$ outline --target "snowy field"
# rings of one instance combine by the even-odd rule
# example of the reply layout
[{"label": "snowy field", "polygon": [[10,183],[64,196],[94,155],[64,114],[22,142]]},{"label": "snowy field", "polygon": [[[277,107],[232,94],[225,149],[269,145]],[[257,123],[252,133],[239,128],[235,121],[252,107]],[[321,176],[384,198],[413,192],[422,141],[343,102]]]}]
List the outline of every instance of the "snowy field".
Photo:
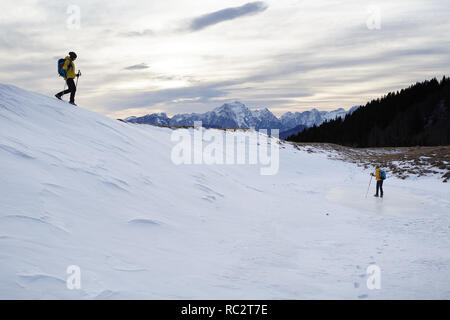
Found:
[{"label": "snowy field", "polygon": [[[385,182],[385,199],[373,198],[374,184],[365,199],[370,174],[353,164],[329,159],[326,153],[309,153],[287,145],[280,149],[279,173],[272,176],[262,176],[258,165],[176,165],[171,161],[171,129],[124,123],[48,97],[0,84],[0,298],[5,299],[366,299],[450,299],[450,185],[433,176],[402,180],[390,177]],[[72,265],[80,266],[82,288],[73,291],[67,288],[67,268]],[[367,267],[377,265],[381,271],[381,289],[371,290],[367,286]]]}]

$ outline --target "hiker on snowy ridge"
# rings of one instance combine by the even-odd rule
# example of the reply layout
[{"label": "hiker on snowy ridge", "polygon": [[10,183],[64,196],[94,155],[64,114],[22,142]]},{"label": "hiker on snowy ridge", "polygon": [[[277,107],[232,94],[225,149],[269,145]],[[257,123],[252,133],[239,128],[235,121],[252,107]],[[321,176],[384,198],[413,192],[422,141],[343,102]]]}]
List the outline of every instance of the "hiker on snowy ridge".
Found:
[{"label": "hiker on snowy ridge", "polygon": [[380,197],[383,197],[383,182],[386,178],[386,175],[384,171],[382,170],[380,165],[377,165],[376,168],[375,173],[371,173],[371,175],[375,177],[377,182],[376,185],[376,194],[373,196],[378,197],[379,195],[379,190],[380,192]]},{"label": "hiker on snowy ridge", "polygon": [[75,66],[74,62],[78,56],[74,52],[70,52],[68,56],[67,55],[65,59],[61,69],[64,71],[60,71],[60,75],[64,77],[64,79],[67,83],[68,89],[60,92],[55,95],[55,97],[61,100],[61,97],[65,94],[70,93],[70,103],[75,105],[75,100],[76,86],[74,81],[75,77],[79,77],[80,73],[76,74],[75,71]]}]

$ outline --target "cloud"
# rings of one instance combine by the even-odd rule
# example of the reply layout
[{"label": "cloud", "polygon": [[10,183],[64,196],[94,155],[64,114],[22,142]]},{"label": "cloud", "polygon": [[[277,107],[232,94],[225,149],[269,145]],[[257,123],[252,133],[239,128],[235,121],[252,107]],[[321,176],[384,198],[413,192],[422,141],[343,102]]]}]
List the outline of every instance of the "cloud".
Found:
[{"label": "cloud", "polygon": [[142,64],[133,65],[123,68],[126,70],[139,70],[151,68],[146,64],[144,63],[140,63]]},{"label": "cloud", "polygon": [[146,29],[139,32],[140,31],[134,31],[124,32],[120,33],[121,36],[130,37],[139,37],[154,36],[155,34],[156,33],[152,30],[150,29]]},{"label": "cloud", "polygon": [[199,104],[210,104],[212,99],[223,98],[228,95],[228,87],[240,83],[237,81],[222,81],[218,82],[204,83],[196,85],[178,88],[174,88],[158,90],[148,91],[140,93],[132,92],[121,92],[112,96],[113,100],[109,105],[109,110],[113,110],[116,111],[124,108],[125,104],[127,108],[139,108],[153,106],[163,102],[167,109],[169,105],[178,105],[183,101],[189,100]]},{"label": "cloud", "polygon": [[251,2],[239,7],[228,8],[207,14],[201,16],[197,18],[193,19],[188,29],[192,31],[197,31],[219,23],[225,21],[232,20],[244,16],[258,13],[266,10],[268,6],[263,2],[257,1],[259,2]]},{"label": "cloud", "polygon": [[204,112],[220,105],[225,102],[239,100],[244,102],[250,106],[270,106],[274,103],[284,103],[292,98],[305,97],[311,96],[311,91],[297,88],[295,93],[285,92],[274,92],[268,93],[264,92],[263,88],[259,88],[260,93],[254,95],[255,91],[247,92],[249,88],[242,87],[243,83],[247,79],[236,79],[236,80],[208,82],[177,88],[164,89],[148,91],[139,93],[134,91],[125,92],[125,91],[115,93],[109,97],[113,100],[108,105],[108,112],[116,112],[126,109],[132,109],[138,114],[143,114],[137,110],[141,109],[145,110],[148,108],[160,108],[170,114],[190,112]]}]

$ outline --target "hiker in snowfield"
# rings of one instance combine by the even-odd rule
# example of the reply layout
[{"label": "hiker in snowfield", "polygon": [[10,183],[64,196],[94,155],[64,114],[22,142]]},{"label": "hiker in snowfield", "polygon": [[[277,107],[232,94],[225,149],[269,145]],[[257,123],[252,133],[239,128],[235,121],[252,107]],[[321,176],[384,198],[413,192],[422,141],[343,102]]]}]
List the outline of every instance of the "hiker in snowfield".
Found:
[{"label": "hiker in snowfield", "polygon": [[62,67],[62,68],[65,72],[64,80],[66,81],[68,88],[67,90],[63,91],[60,92],[55,95],[55,97],[61,100],[61,97],[65,94],[70,93],[70,103],[76,106],[75,101],[76,86],[74,81],[75,77],[79,77],[80,73],[76,74],[75,71],[75,66],[74,61],[76,60],[77,56],[74,52],[69,52],[69,55],[65,57],[64,63]]},{"label": "hiker in snowfield", "polygon": [[[373,196],[378,197],[383,197],[383,182],[386,178],[386,174],[385,174],[384,170],[382,170],[380,165],[377,165],[376,168],[375,173],[371,173],[371,175],[375,177],[377,182],[376,185],[376,194]],[[380,190],[380,194],[379,192]]]}]

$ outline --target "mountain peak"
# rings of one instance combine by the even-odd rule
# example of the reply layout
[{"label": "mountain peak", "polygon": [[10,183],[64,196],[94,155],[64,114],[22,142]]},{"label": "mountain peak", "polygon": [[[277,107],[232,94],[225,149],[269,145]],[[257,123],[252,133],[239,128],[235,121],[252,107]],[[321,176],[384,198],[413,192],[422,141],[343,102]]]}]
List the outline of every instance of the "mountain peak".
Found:
[{"label": "mountain peak", "polygon": [[155,125],[188,126],[192,126],[195,121],[202,121],[204,126],[218,128],[232,128],[236,127],[243,128],[268,129],[280,129],[280,132],[287,131],[297,127],[303,128],[322,124],[324,121],[346,116],[348,112],[341,108],[331,111],[320,111],[316,108],[302,112],[286,112],[279,118],[274,115],[268,108],[256,109],[251,110],[240,101],[234,101],[225,103],[211,111],[201,114],[197,113],[185,114],[178,114],[169,119],[165,113],[157,113],[138,118],[134,117],[127,118],[127,121],[137,123],[145,123]]},{"label": "mountain peak", "polygon": [[242,103],[238,101],[233,101],[235,102],[225,103],[221,106],[213,110],[229,109],[236,110],[244,109],[247,109],[247,107]]}]

